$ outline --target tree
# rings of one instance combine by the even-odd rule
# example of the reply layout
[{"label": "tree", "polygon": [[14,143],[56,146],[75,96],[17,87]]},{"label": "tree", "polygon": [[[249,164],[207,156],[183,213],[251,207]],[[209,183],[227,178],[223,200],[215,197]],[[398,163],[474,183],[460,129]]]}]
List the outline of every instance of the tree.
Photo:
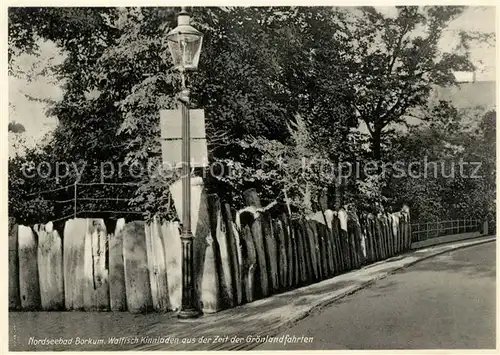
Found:
[{"label": "tree", "polygon": [[[240,167],[251,178],[241,182],[258,188],[264,198],[275,199],[277,194],[269,187],[283,188],[269,182],[271,178],[293,175],[295,166],[285,171],[274,165],[270,174],[258,173],[257,163],[264,156],[286,156],[298,160],[297,142],[288,127],[302,124],[311,138],[304,153],[328,161],[366,159],[362,135],[351,131],[361,119],[367,123],[375,143],[372,150],[380,157],[381,140],[388,138],[389,125],[402,121],[410,109],[424,102],[431,86],[435,84],[449,84],[452,80],[451,69],[469,66],[465,56],[438,53],[437,39],[450,19],[459,14],[462,9],[453,7],[400,8],[395,19],[387,18],[366,7],[358,13],[351,10],[327,7],[202,7],[194,10],[193,25],[205,34],[199,71],[187,77],[194,105],[205,110],[210,160]],[[100,164],[106,163],[149,166],[160,163],[159,110],[176,108],[180,76],[173,70],[164,35],[176,24],[177,9],[170,7],[144,8],[10,8],[9,13],[9,63],[12,75],[16,75],[15,62],[17,52],[35,52],[40,40],[53,40],[65,55],[64,63],[48,69],[65,83],[62,100],[51,104],[51,114],[58,117],[59,123],[49,143],[42,150],[51,164],[61,161],[89,164],[81,177],[82,182],[100,181]],[[141,186],[134,190],[114,186],[94,194],[133,197],[131,204],[121,203],[122,208],[137,208],[151,215],[158,212],[173,213],[169,206],[168,185],[171,181],[160,174],[143,174],[137,179],[130,173],[110,177],[107,182],[136,182]],[[237,205],[238,191],[230,181],[208,177],[207,184],[212,191],[227,193],[226,200]],[[288,191],[292,200],[299,201],[305,196],[296,188]],[[316,171],[309,178],[313,190],[322,183]],[[410,33],[424,23],[428,32],[417,36]],[[70,175],[58,183],[72,184],[78,176]],[[351,180],[353,199],[358,188]],[[67,208],[56,213],[69,212]]]},{"label": "tree", "polygon": [[[93,168],[86,171],[81,181],[92,182],[99,177],[99,164],[107,161],[145,164],[159,162],[159,110],[177,107],[176,95],[179,89],[179,75],[173,71],[168,52],[163,40],[166,32],[175,25],[176,8],[85,9],[81,8],[15,8],[9,13],[10,27],[10,47],[36,51],[36,38],[53,40],[67,55],[63,64],[52,69],[65,83],[63,99],[53,104],[50,113],[60,118],[50,146],[54,161],[93,162]],[[239,156],[237,140],[253,135],[286,143],[291,139],[286,123],[293,122],[295,115],[302,112],[319,137],[327,137],[331,142],[347,135],[348,129],[338,129],[333,140],[327,132],[329,127],[343,127],[346,102],[335,94],[343,91],[323,81],[328,68],[327,56],[340,62],[342,50],[335,50],[343,44],[329,35],[340,31],[339,25],[334,20],[339,13],[330,8],[203,8],[195,10],[194,25],[205,33],[204,47],[199,70],[190,82],[194,104],[206,110],[210,158],[224,158],[250,165],[255,156],[246,161]],[[149,201],[165,202],[167,185],[146,175],[141,177],[142,187],[136,191],[136,199],[132,202],[147,210]],[[118,181],[130,181],[131,176],[121,176]]]},{"label": "tree", "polygon": [[455,53],[442,53],[439,47],[439,41],[449,22],[462,13],[464,8],[453,6],[438,6],[420,7],[406,6],[397,8],[397,14],[394,18],[386,16],[370,7],[360,8],[360,15],[354,19],[353,38],[355,38],[355,49],[351,71],[351,79],[355,89],[353,105],[359,117],[367,126],[371,139],[373,157],[378,160],[382,157],[382,149],[385,134],[390,125],[405,122],[412,109],[426,106],[429,94],[434,85],[451,85],[455,83],[453,70],[469,70],[473,68],[466,55]]},{"label": "tree", "polygon": [[[467,218],[486,219],[494,219],[496,186],[495,185],[495,112],[490,112],[475,118],[480,124],[476,129],[468,131],[467,127],[470,123],[462,112],[451,107],[445,103],[440,103],[430,114],[434,119],[430,124],[412,128],[407,132],[391,139],[391,149],[386,152],[390,161],[404,163],[404,174],[390,169],[386,173],[387,183],[394,192],[390,204],[399,204],[406,201],[411,201],[413,219],[423,222]],[[413,163],[412,170],[409,163]],[[477,165],[481,168],[476,171]]]}]

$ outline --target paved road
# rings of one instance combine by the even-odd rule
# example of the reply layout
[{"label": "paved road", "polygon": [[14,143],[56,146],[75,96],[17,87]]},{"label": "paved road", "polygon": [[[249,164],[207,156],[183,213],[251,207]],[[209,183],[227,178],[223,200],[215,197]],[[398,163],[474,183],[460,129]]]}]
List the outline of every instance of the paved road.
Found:
[{"label": "paved road", "polygon": [[281,335],[315,337],[311,344],[290,344],[286,346],[268,343],[263,344],[255,350],[380,349],[484,349],[495,348],[495,317],[496,313],[495,288],[496,273],[495,264],[495,243],[488,243],[459,250],[429,259],[379,281],[374,285],[310,315]]}]

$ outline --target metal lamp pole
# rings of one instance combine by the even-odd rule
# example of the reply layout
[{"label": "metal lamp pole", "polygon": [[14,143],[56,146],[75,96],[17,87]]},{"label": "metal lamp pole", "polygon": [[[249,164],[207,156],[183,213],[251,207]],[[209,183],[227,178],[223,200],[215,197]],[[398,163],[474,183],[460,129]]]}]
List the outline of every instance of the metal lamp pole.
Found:
[{"label": "metal lamp pole", "polygon": [[194,318],[198,317],[200,313],[195,305],[194,268],[193,237],[191,226],[191,175],[190,152],[190,134],[189,91],[185,85],[184,73],[181,71],[183,85],[179,100],[182,104],[182,195],[183,201],[181,242],[182,240],[182,298],[181,309],[178,315],[179,318],[184,319]]},{"label": "metal lamp pole", "polygon": [[180,94],[179,99],[182,105],[182,154],[181,158],[182,162],[182,228],[181,236],[182,246],[182,294],[181,309],[177,316],[182,319],[197,318],[201,313],[196,302],[195,289],[194,255],[193,248],[193,236],[191,228],[191,196],[190,131],[190,93],[187,88],[185,74],[187,70],[196,70],[198,64],[201,48],[203,35],[190,25],[190,17],[184,6],[178,16],[178,26],[167,34],[168,45],[170,50],[175,68],[179,70],[182,82],[182,90]]}]

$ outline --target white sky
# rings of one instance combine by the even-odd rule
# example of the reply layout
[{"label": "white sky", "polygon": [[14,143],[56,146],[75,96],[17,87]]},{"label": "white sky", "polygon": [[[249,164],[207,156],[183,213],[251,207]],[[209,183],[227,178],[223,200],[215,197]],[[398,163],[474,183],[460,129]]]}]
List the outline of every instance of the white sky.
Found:
[{"label": "white sky", "polygon": [[[47,117],[45,113],[46,104],[42,103],[31,101],[24,95],[27,94],[32,96],[56,100],[61,97],[62,91],[57,84],[51,82],[44,77],[31,82],[16,78],[9,77],[8,85],[10,106],[9,111],[9,121],[14,121],[24,124],[28,141],[35,143],[55,126],[55,119]],[[456,45],[458,39],[457,34],[459,30],[490,32],[495,32],[495,7],[469,7],[461,16],[451,23],[444,37],[441,45],[444,50],[448,50]],[[484,45],[471,48],[471,55],[473,62],[481,69],[476,75],[476,80],[495,80],[495,62],[496,49]],[[54,44],[50,43],[43,43],[40,58],[24,55],[18,58],[18,63],[24,71],[28,71],[38,61],[47,61],[58,62],[62,58]],[[378,10],[389,15],[395,11],[395,7],[377,7]]]}]

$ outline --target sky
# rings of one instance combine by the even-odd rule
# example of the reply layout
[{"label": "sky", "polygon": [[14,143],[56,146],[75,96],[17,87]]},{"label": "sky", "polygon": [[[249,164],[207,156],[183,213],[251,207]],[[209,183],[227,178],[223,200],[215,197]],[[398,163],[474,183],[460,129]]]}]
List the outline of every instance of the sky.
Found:
[{"label": "sky", "polygon": [[[34,144],[55,127],[56,121],[55,117],[47,117],[46,112],[47,104],[30,100],[25,95],[47,99],[57,100],[63,95],[59,84],[44,77],[40,77],[30,82],[24,79],[9,77],[8,85],[9,99],[9,121],[15,121],[23,124],[26,129],[25,135],[28,141]],[[457,33],[461,30],[487,32],[495,32],[495,7],[469,7],[463,14],[452,22],[444,35],[440,45],[445,52],[456,46],[458,39]],[[495,67],[496,49],[484,45],[480,46],[476,45],[471,50],[471,60],[480,68],[476,75],[476,80],[480,81],[495,80]],[[56,64],[62,61],[63,57],[53,43],[47,42],[41,44],[39,57],[21,55],[16,61],[22,70],[28,72],[32,71],[35,64],[42,62],[50,62]],[[377,10],[389,16],[393,15],[396,11],[395,7],[377,7]]]},{"label": "sky", "polygon": [[[26,95],[43,99],[56,100],[61,98],[63,92],[59,83],[44,76],[39,76],[34,80],[30,81],[23,78],[9,76],[8,81],[9,103],[9,121],[15,121],[23,124],[26,129],[26,136],[34,137],[36,141],[53,128],[56,121],[54,117],[47,117],[46,112],[47,104],[43,102],[30,100]],[[45,42],[40,44],[40,57],[24,54],[15,59],[21,70],[30,73],[35,64],[48,63],[58,64],[62,62],[63,58],[55,44],[52,42]]]}]

